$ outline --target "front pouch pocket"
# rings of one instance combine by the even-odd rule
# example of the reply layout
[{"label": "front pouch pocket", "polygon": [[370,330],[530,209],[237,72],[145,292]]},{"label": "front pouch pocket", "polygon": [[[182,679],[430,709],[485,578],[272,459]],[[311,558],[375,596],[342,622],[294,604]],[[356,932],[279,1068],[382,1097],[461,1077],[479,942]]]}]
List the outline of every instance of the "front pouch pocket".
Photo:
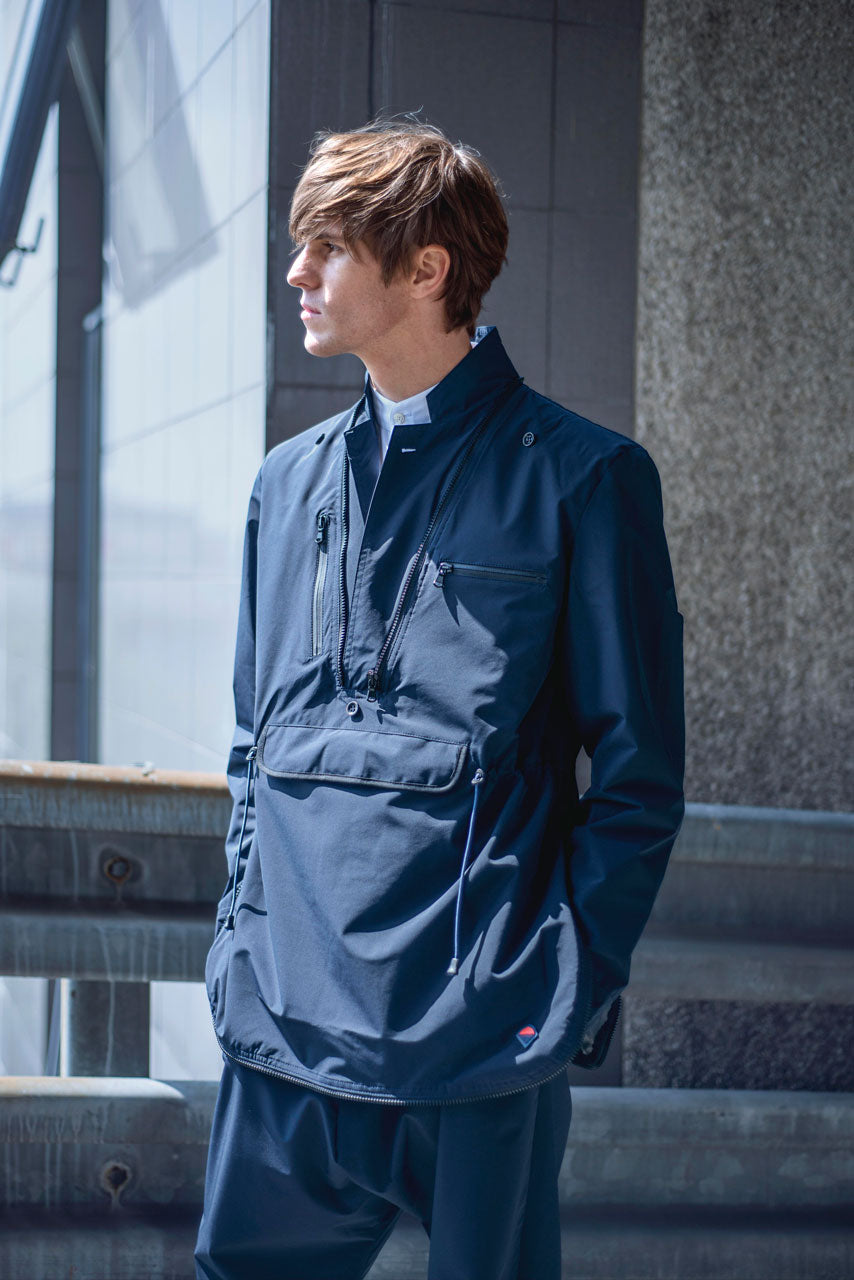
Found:
[{"label": "front pouch pocket", "polygon": [[297,723],[293,724],[271,723],[264,728],[259,744],[258,765],[269,777],[331,782],[422,792],[440,793],[451,790],[461,776],[468,751],[468,743],[402,733]]}]

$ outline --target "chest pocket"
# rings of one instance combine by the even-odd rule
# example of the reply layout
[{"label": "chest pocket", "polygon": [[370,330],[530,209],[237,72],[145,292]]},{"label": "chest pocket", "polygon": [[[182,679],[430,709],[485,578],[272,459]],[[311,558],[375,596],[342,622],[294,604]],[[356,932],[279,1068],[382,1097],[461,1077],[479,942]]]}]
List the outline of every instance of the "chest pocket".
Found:
[{"label": "chest pocket", "polygon": [[548,582],[547,575],[541,572],[501,565],[442,560],[438,564],[437,573],[433,580],[434,586],[444,588],[449,575],[453,575],[484,580],[491,580],[513,584],[546,587]]},{"label": "chest pocket", "polygon": [[497,713],[501,722],[522,713],[541,683],[551,661],[557,602],[550,576],[545,567],[458,559],[450,555],[436,555],[424,588],[427,623],[435,665],[449,674],[454,687],[476,692],[480,705],[493,701],[502,709]]}]

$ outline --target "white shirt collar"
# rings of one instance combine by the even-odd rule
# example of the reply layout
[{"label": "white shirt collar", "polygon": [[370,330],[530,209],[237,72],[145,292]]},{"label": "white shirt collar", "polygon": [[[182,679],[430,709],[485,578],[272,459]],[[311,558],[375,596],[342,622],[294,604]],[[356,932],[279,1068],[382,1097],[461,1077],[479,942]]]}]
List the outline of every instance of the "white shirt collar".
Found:
[{"label": "white shirt collar", "polygon": [[426,397],[435,388],[432,386],[403,400],[393,401],[381,394],[372,384],[372,392],[377,413],[383,426],[388,426],[389,430],[395,425],[422,423],[429,423],[431,419]]},{"label": "white shirt collar", "polygon": [[[386,454],[394,426],[399,425],[413,425],[430,424],[431,418],[426,398],[438,383],[401,401],[393,401],[381,394],[371,381],[370,385],[379,440],[380,457],[382,462]],[[479,337],[469,341],[471,349],[478,343]]]},{"label": "white shirt collar", "polygon": [[401,401],[393,401],[384,396],[371,384],[371,390],[378,433],[381,461],[385,456],[394,426],[401,425],[429,424],[431,420],[426,396],[435,388],[432,386]]}]

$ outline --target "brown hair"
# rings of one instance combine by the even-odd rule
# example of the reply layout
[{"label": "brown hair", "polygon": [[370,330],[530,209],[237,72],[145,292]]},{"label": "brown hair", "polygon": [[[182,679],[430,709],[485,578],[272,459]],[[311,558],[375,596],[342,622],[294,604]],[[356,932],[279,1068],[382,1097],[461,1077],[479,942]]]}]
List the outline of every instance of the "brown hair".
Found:
[{"label": "brown hair", "polygon": [[453,144],[438,127],[410,119],[377,119],[356,130],[339,133],[324,131],[317,134],[291,204],[289,231],[294,243],[303,243],[337,223],[348,249],[361,239],[381,265],[381,278],[387,286],[399,271],[408,269],[413,249],[433,243],[446,247],[452,259],[444,293],[447,331],[464,326],[472,336],[482,300],[507,257],[508,227],[497,181],[477,151],[460,143]]}]

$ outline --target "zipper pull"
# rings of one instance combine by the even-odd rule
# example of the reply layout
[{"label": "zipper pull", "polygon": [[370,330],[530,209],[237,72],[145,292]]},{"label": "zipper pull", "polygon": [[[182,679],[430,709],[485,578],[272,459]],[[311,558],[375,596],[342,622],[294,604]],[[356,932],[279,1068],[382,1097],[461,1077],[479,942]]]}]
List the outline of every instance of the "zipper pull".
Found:
[{"label": "zipper pull", "polygon": [[325,540],[326,534],[326,527],[329,520],[329,516],[327,512],[320,512],[317,517],[317,524],[316,528],[315,539],[318,545],[322,546]]},{"label": "zipper pull", "polygon": [[477,786],[483,783],[485,776],[483,769],[478,766],[471,780],[473,786]]},{"label": "zipper pull", "polygon": [[443,561],[439,564],[437,573],[433,583],[436,587],[443,588],[445,575],[453,571],[453,564]]},{"label": "zipper pull", "polygon": [[377,701],[377,693],[379,686],[379,669],[375,667],[370,670],[368,674],[368,686],[367,701]]}]

